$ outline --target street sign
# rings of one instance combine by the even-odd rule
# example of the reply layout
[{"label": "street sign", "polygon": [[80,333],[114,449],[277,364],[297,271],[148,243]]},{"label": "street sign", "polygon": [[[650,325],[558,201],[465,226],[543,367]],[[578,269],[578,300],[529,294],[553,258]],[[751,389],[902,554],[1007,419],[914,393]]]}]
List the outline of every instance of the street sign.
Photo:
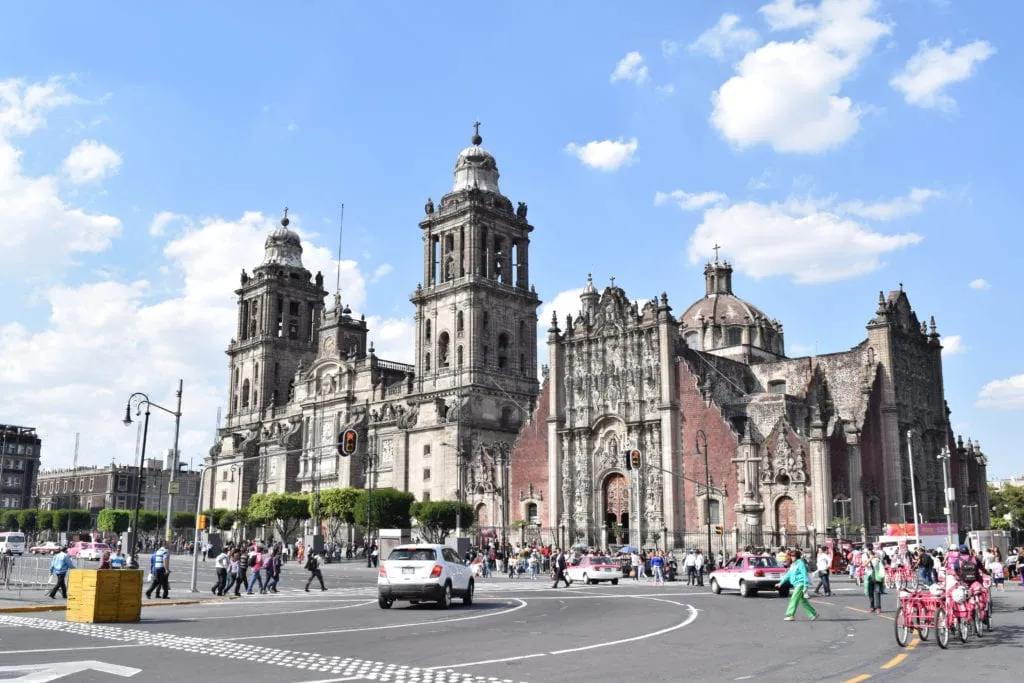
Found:
[{"label": "street sign", "polygon": [[168,487],[168,495],[175,495],[179,494],[180,490],[180,482],[176,481],[174,482],[169,482]]},{"label": "street sign", "polygon": [[92,660],[74,662],[42,663],[0,666],[0,673],[25,673],[17,678],[11,678],[6,676],[0,677],[4,682],[43,683],[93,670],[107,674],[127,678],[140,673],[141,669],[113,664]]}]

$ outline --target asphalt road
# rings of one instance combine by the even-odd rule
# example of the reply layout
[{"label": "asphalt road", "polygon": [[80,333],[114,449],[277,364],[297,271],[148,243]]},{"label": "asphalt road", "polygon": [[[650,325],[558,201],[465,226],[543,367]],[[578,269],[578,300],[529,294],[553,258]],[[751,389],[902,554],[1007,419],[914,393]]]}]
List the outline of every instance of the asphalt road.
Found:
[{"label": "asphalt road", "polygon": [[[893,636],[895,597],[889,594],[882,617],[866,614],[866,599],[853,584],[837,578],[833,597],[815,602],[822,618],[812,623],[799,613],[796,622],[782,622],[786,601],[770,596],[746,599],[677,583],[659,587],[627,580],[616,586],[579,586],[550,590],[550,582],[496,578],[480,582],[473,607],[455,606],[447,613],[428,606],[396,606],[386,612],[376,605],[375,572],[357,564],[329,565],[326,574],[329,591],[303,592],[304,573],[293,563],[282,574],[283,593],[199,604],[145,608],[141,624],[84,625],[64,623],[62,613],[0,614],[0,680],[46,681],[72,675],[75,681],[109,681],[121,676],[143,680],[158,676],[178,681],[193,676],[233,680],[287,682],[386,680],[398,683],[466,681],[559,682],[641,679],[649,681],[773,681],[930,680],[960,670],[987,680],[1005,680],[1018,665],[1024,627],[1024,589],[1014,587],[996,596],[995,630],[942,652],[932,640],[907,649],[898,648]],[[172,576],[172,598],[186,598],[187,570],[179,564]],[[206,563],[202,585],[212,583],[212,568]]]}]

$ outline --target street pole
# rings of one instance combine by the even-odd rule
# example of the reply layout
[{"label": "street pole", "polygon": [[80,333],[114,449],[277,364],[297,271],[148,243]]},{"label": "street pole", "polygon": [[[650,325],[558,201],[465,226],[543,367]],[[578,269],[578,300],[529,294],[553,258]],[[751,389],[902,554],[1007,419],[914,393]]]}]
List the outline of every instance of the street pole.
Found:
[{"label": "street pole", "polygon": [[711,528],[711,483],[709,463],[709,457],[706,434],[702,430],[698,430],[695,437],[695,447],[698,455],[701,455],[701,442],[703,442],[703,450],[705,469],[705,508],[707,539],[707,549],[710,554],[711,551],[712,539]]},{"label": "street pole", "polygon": [[135,481],[136,496],[133,520],[131,532],[129,540],[129,548],[130,558],[137,554],[139,522],[141,503],[142,471],[145,457],[148,433],[148,426],[150,415],[150,411],[147,400],[147,406],[144,419],[142,446]]},{"label": "street pole", "polygon": [[951,456],[947,446],[943,448],[937,456],[941,463],[943,474],[945,501],[945,512],[947,531],[947,547],[952,544],[951,525],[951,507],[950,490],[948,478],[948,469]]},{"label": "street pole", "polygon": [[979,506],[976,504],[971,504],[969,505],[963,505],[962,508],[967,510],[969,515],[969,531],[974,531],[973,522],[973,510]]},{"label": "street pole", "polygon": [[176,472],[178,468],[180,423],[181,417],[181,409],[183,386],[183,379],[179,379],[179,385],[176,393],[177,399],[177,408],[174,413],[175,419],[175,428],[173,446],[172,465],[168,482],[168,494],[167,515],[165,525],[165,541],[170,544],[172,529],[173,499],[172,485],[175,481]]},{"label": "street pole", "polygon": [[915,543],[920,544],[920,539],[918,520],[918,513],[916,497],[916,487],[914,473],[914,465],[912,449],[912,438],[913,434],[912,430],[907,430],[907,440],[908,458],[910,470],[910,477],[912,502],[912,507],[914,526]]},{"label": "street pole", "polygon": [[364,457],[364,471],[367,477],[366,535],[365,548],[367,567],[372,567],[371,547],[372,539],[372,533],[371,502],[374,484],[373,477],[373,471],[375,463],[375,452],[371,452],[371,445],[375,451],[376,446],[376,433],[373,444],[368,444],[367,451]]}]

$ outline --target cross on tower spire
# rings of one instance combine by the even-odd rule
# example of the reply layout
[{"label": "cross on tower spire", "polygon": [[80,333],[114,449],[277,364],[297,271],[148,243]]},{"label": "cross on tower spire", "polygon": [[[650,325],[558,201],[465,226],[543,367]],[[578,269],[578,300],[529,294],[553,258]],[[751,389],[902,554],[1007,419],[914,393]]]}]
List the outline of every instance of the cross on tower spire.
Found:
[{"label": "cross on tower spire", "polygon": [[719,259],[719,250],[722,248],[716,243],[713,248],[713,249],[715,253],[715,263],[718,263]]},{"label": "cross on tower spire", "polygon": [[483,142],[479,132],[479,128],[481,124],[479,121],[475,121],[473,125],[474,129],[474,135],[471,142],[475,145],[479,145]]}]

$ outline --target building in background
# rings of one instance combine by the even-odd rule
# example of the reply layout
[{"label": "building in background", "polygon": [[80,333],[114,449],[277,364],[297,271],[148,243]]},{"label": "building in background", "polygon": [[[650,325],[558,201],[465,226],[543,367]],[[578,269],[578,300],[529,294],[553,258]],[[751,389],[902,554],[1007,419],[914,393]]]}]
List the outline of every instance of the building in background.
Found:
[{"label": "building in background", "polygon": [[1024,474],[1021,474],[1014,477],[989,481],[988,484],[996,490],[1000,490],[1007,486],[1020,487],[1024,486]]},{"label": "building in background", "polygon": [[21,509],[30,507],[35,478],[39,470],[41,449],[41,440],[34,428],[9,425],[0,425],[0,509]]},{"label": "building in background", "polygon": [[[43,509],[88,509],[94,516],[104,508],[133,510],[135,506],[137,466],[111,464],[107,466],[60,469],[39,472],[37,485],[33,493],[36,507]],[[171,472],[160,459],[147,459],[142,471],[141,490],[141,509],[166,513]],[[173,512],[195,512],[199,493],[199,472],[183,468],[174,475],[178,490],[173,499]]]}]

